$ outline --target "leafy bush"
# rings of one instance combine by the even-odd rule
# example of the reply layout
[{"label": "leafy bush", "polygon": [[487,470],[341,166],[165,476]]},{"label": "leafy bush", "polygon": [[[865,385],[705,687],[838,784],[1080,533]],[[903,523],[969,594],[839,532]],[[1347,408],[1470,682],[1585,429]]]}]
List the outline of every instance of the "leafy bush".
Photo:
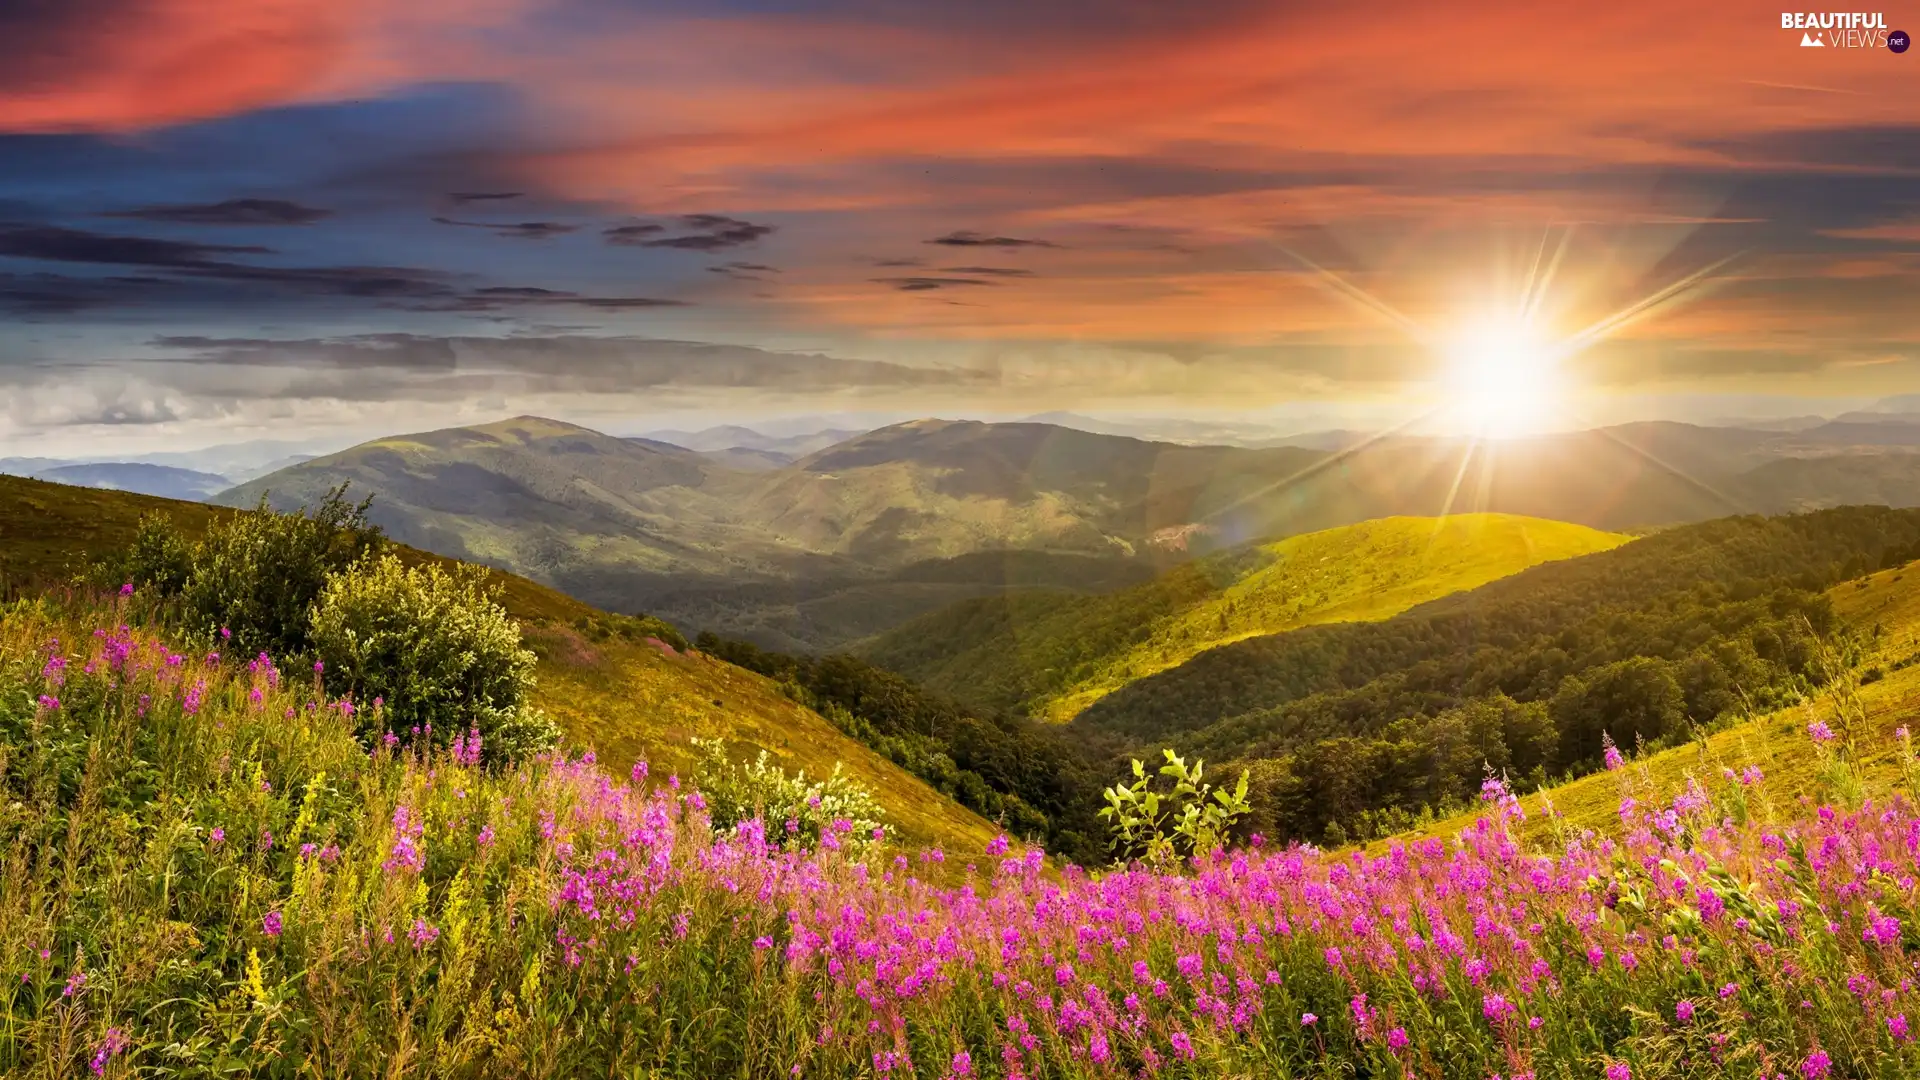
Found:
[{"label": "leafy bush", "polygon": [[564,732],[556,721],[542,710],[523,705],[516,710],[499,718],[491,735],[484,740],[483,760],[490,762],[519,762],[528,760],[536,755],[561,748]]},{"label": "leafy bush", "polygon": [[194,548],[180,534],[166,514],[148,513],[140,518],[132,545],[117,559],[109,561],[105,568],[105,585],[114,586],[126,583],[153,589],[166,596],[175,596],[185,588],[192,575],[194,563]]},{"label": "leafy bush", "polygon": [[312,511],[276,512],[269,507],[264,496],[255,511],[216,523],[193,551],[191,574],[180,593],[192,631],[230,631],[233,648],[248,656],[262,651],[280,657],[306,652],[310,611],[332,576],[379,548],[381,533],[367,521],[366,512],[372,498],[349,504],[344,484],[331,490]]},{"label": "leafy bush", "polygon": [[770,761],[764,749],[751,764],[738,764],[729,758],[723,740],[692,740],[702,754],[694,769],[694,784],[705,800],[713,827],[725,831],[744,821],[759,819],[766,827],[769,842],[789,849],[818,846],[823,835],[834,835],[837,843],[863,844],[872,840],[884,812],[867,789],[843,773],[839,762],[824,780],[809,782],[804,769],[792,776]]},{"label": "leafy bush", "polygon": [[[443,743],[471,729],[479,729],[489,759],[512,759],[553,745],[542,733],[546,725],[522,716],[523,702],[531,686],[535,655],[522,647],[519,627],[497,602],[498,589],[489,586],[485,569],[461,565],[449,572],[436,565],[409,567],[390,554],[362,561],[329,579],[311,611],[310,641],[329,691],[358,699],[366,723],[390,725],[391,730],[433,729],[436,740]],[[382,699],[385,709],[377,718],[365,711],[365,702]]]}]

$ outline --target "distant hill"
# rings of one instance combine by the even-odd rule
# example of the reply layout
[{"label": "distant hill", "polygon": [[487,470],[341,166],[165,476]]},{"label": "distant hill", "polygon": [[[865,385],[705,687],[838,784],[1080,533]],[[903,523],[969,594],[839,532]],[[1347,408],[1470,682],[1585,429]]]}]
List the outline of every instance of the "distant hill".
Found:
[{"label": "distant hill", "polygon": [[[917,564],[1007,548],[1124,560],[1133,544],[1101,527],[1121,500],[1101,493],[1116,484],[1105,473],[1077,478],[1071,491],[1050,490],[1044,470],[1039,483],[1019,483],[1041,450],[1029,444],[1025,461],[1011,460],[994,441],[918,454],[877,452],[864,436],[777,470],[745,471],[657,440],[622,439],[535,417],[502,423],[382,439],[288,468],[223,493],[222,505],[248,506],[266,491],[280,507],[309,503],[342,481],[376,496],[372,517],[397,539],[437,552],[514,569],[608,608],[654,612],[732,634],[819,595],[818,584],[867,589],[869,596],[843,607],[902,612],[902,619],[959,598],[950,581],[904,583],[874,609],[872,589],[888,587],[890,575]],[[764,643],[787,648],[794,639],[762,638]],[[906,433],[908,442],[926,442],[922,431]],[[995,485],[996,496],[981,493],[977,483]],[[863,624],[855,637],[883,628]],[[870,465],[849,458],[874,453]],[[716,614],[712,597],[729,601]],[[810,643],[837,640],[830,631]],[[1000,588],[987,578],[971,584]]]},{"label": "distant hill", "polygon": [[1576,525],[1507,515],[1473,514],[1443,518],[1389,518],[1303,535],[1189,563],[1147,584],[1104,595],[1031,594],[977,599],[915,619],[862,646],[862,656],[963,700],[1064,722],[1122,686],[1173,667],[1222,644],[1319,623],[1381,619],[1443,595],[1477,586],[1542,562],[1607,550],[1629,538]]},{"label": "distant hill", "polygon": [[890,579],[907,566],[988,551],[1023,550],[1108,560],[1179,558],[1386,517],[1495,512],[1569,522],[1605,531],[1638,531],[1739,513],[1785,511],[1827,505],[1842,491],[1901,505],[1920,504],[1920,484],[1907,484],[1889,434],[1854,424],[1787,433],[1649,423],[1496,443],[1408,436],[1372,439],[1340,449],[1180,445],[1043,424],[918,420],[848,438],[785,465],[690,450],[659,439],[619,439],[570,424],[525,416],[501,423],[380,439],[278,471],[218,496],[222,504],[246,505],[270,489],[278,506],[308,502],[344,480],[376,496],[374,519],[408,544],[520,572],[604,608],[648,611],[783,650],[831,648],[959,599],[1004,591],[1010,583],[986,577],[963,592],[907,587]]},{"label": "distant hill", "polygon": [[433,551],[524,572],[552,583],[585,560],[640,572],[745,569],[780,552],[771,542],[758,549],[740,537],[713,532],[731,513],[725,494],[709,492],[714,480],[738,477],[694,452],[656,442],[619,439],[575,426],[533,417],[477,426],[382,438],[287,468],[225,492],[219,501],[226,505],[249,506],[264,492],[283,508],[311,503],[329,488],[350,481],[357,492],[376,495],[372,518],[397,540]]},{"label": "distant hill", "polygon": [[[505,587],[503,601],[540,659],[535,704],[557,718],[570,736],[595,746],[603,759],[620,768],[644,756],[663,770],[684,769],[691,764],[689,737],[723,738],[743,753],[765,748],[783,765],[823,776],[837,761],[876,792],[905,837],[975,850],[994,835],[990,825],[782,694],[772,682],[745,670],[698,654],[680,654],[616,634],[604,613],[523,577],[495,572],[495,580]],[[201,534],[216,517],[238,511],[123,492],[88,489],[0,476],[0,593],[56,582],[127,543],[143,513],[164,513],[189,535]],[[409,562],[437,559],[423,551],[401,550]]]},{"label": "distant hill", "polygon": [[774,470],[791,465],[795,459],[795,455],[774,451],[754,449],[746,447],[731,447],[719,450],[701,451],[704,456],[717,464],[736,470],[753,472]]},{"label": "distant hill", "polygon": [[38,471],[35,478],[57,483],[124,491],[190,501],[204,501],[233,485],[227,478],[214,474],[160,465],[123,462],[62,465]]},{"label": "distant hill", "polygon": [[642,437],[705,453],[739,450],[759,451],[782,455],[790,459],[806,455],[862,434],[858,429],[830,429],[784,436],[766,434],[751,428],[737,425],[722,425],[697,431],[664,430],[647,433]]},{"label": "distant hill", "polygon": [[1874,504],[1902,507],[1920,506],[1920,449],[1891,449],[1878,453],[1854,453],[1816,457],[1785,457],[1760,465],[1739,478],[1740,489],[1746,498],[1773,511],[1804,511],[1848,505]]},{"label": "distant hill", "polygon": [[41,471],[75,463],[70,460],[41,457],[0,457],[0,475],[15,476],[32,476]]},{"label": "distant hill", "polygon": [[130,456],[127,460],[213,473],[230,478],[235,483],[243,482],[276,470],[342,447],[344,440],[336,436],[299,439],[259,439],[220,444],[182,451],[171,450]]}]

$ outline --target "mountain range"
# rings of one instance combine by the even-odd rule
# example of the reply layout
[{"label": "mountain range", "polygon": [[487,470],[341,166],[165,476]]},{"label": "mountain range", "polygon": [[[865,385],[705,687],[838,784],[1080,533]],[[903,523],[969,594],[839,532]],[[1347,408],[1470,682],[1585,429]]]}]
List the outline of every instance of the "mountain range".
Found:
[{"label": "mountain range", "polygon": [[[1864,414],[1794,430],[1763,430],[1652,422],[1503,442],[1412,436],[1331,439],[1337,449],[1174,444],[1031,422],[914,421],[856,435],[784,463],[764,455],[743,468],[736,448],[704,452],[655,438],[622,438],[538,417],[379,439],[282,469],[216,496],[225,505],[250,505],[266,492],[279,507],[306,503],[343,481],[375,498],[373,518],[404,543],[520,572],[608,609],[649,613],[788,650],[839,647],[951,602],[1054,580],[1080,590],[1134,583],[1192,555],[1379,518],[1485,511],[1552,519],[1609,531],[1641,531],[1739,513],[1796,511],[1855,502],[1920,505],[1920,426],[1895,415]],[[709,446],[744,438],[747,430],[721,430],[688,440]]]},{"label": "mountain range", "polygon": [[155,464],[112,462],[61,465],[35,471],[33,477],[51,482],[132,492],[182,500],[204,501],[233,486],[228,478],[215,474]]},{"label": "mountain range", "polygon": [[704,453],[736,451],[753,451],[780,456],[790,461],[862,434],[861,430],[829,427],[785,436],[766,433],[739,425],[721,425],[696,431],[664,430],[644,433],[642,438]]},{"label": "mountain range", "polygon": [[0,457],[0,475],[36,478],[54,482],[193,501],[205,501],[237,484],[313,458],[318,451],[339,445],[325,440],[257,440],[211,446],[191,451],[169,451],[135,455],[125,459],[100,458]]}]

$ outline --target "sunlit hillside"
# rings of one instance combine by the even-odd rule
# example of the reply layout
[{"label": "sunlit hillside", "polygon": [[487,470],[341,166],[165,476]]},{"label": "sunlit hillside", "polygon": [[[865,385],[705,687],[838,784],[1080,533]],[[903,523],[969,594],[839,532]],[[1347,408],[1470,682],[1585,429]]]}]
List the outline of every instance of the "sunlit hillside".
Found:
[{"label": "sunlit hillside", "polygon": [[1379,620],[1451,593],[1470,589],[1537,564],[1607,550],[1630,538],[1564,522],[1501,514],[1466,514],[1442,518],[1390,517],[1279,540],[1178,568],[1155,582],[1109,595],[1085,597],[1016,597],[972,602],[929,615],[870,643],[867,656],[956,695],[1003,706],[1014,705],[1054,721],[1068,721],[1115,689],[1186,662],[1208,648],[1321,623]]},{"label": "sunlit hillside", "polygon": [[[905,840],[978,845],[992,835],[989,824],[841,732],[816,713],[782,696],[772,681],[697,653],[683,654],[618,631],[629,624],[527,579],[495,571],[491,577],[503,587],[502,603],[518,621],[540,660],[534,704],[557,719],[572,740],[594,747],[605,762],[620,768],[644,756],[658,768],[683,768],[691,759],[690,737],[722,738],[743,754],[766,748],[783,766],[821,776],[838,762],[876,793]],[[0,586],[39,587],[69,579],[89,562],[127,543],[143,513],[165,512],[188,534],[201,533],[216,516],[236,511],[159,498],[0,476]],[[435,561],[439,556],[402,548],[406,561]]]}]

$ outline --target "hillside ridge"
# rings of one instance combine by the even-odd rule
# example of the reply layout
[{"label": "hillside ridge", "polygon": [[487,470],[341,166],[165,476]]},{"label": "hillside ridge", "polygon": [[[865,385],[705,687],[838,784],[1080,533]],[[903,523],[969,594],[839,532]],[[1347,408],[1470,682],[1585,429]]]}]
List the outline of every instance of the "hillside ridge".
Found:
[{"label": "hillside ridge", "polygon": [[921,618],[863,644],[862,655],[956,695],[988,706],[1018,708],[1051,721],[1066,722],[1124,685],[1181,665],[1206,650],[1318,623],[1379,619],[1543,562],[1607,550],[1631,538],[1578,525],[1505,514],[1467,514],[1436,518],[1394,516],[1257,544],[1175,568],[1153,582],[1104,596],[1074,597],[1046,596],[971,601]]}]

